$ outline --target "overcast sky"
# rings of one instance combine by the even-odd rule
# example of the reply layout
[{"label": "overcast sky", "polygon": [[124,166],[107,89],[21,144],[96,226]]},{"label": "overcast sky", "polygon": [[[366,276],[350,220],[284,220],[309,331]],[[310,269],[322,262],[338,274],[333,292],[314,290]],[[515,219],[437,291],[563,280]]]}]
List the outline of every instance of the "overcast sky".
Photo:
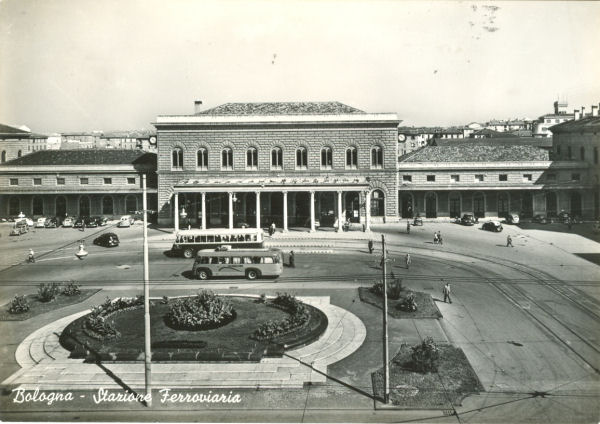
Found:
[{"label": "overcast sky", "polygon": [[0,123],[25,125],[38,132],[133,129],[149,128],[158,114],[193,114],[193,100],[202,99],[206,108],[229,102],[337,100],[368,112],[396,112],[406,125],[453,125],[498,118],[525,117],[535,118],[552,110],[552,102],[559,96],[568,100],[570,110],[600,102],[600,2],[507,2],[313,1],[219,2],[171,0],[0,0]]}]

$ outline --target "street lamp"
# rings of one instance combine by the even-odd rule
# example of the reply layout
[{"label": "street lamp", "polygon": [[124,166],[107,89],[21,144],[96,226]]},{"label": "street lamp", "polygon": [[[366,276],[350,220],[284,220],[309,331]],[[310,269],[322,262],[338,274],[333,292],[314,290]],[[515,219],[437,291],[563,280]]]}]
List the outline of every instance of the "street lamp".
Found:
[{"label": "street lamp", "polygon": [[147,234],[147,211],[148,213],[147,202],[146,174],[142,174],[143,202],[143,265],[144,287],[144,322],[145,358],[145,376],[146,398],[146,405],[151,408],[152,402],[151,375],[151,329],[150,325],[149,280],[148,235]]}]

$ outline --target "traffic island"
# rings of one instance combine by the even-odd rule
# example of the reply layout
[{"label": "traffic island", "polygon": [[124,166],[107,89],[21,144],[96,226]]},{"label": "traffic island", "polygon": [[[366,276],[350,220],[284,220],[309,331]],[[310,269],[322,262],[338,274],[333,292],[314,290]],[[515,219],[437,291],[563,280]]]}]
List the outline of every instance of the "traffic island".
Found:
[{"label": "traffic island", "polygon": [[[459,405],[466,396],[484,391],[483,387],[465,355],[461,349],[448,344],[439,344],[435,346],[437,354],[436,364],[430,371],[425,363],[416,363],[423,360],[418,358],[419,354],[415,354],[415,349],[419,349],[422,345],[411,347],[403,345],[390,364],[390,402],[392,406],[404,409],[450,409]],[[372,374],[373,392],[378,401],[382,401],[384,393],[384,371],[382,367]],[[377,403],[377,407],[390,407]],[[427,338],[423,345],[427,343]]]},{"label": "traffic island", "polygon": [[[435,319],[442,318],[442,315],[432,298],[429,294],[417,291],[408,290],[400,286],[396,293],[391,293],[392,289],[388,288],[388,314],[394,318],[404,318],[409,319],[428,318]],[[383,289],[379,287],[380,283],[376,283],[371,287],[358,287],[360,300],[383,310]]]}]

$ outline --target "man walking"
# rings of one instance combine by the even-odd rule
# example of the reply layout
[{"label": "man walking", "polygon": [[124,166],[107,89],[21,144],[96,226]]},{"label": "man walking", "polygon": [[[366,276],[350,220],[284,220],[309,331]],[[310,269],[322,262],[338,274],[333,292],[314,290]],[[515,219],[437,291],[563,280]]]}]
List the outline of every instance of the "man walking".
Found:
[{"label": "man walking", "polygon": [[369,253],[372,254],[374,249],[373,241],[369,239],[368,244]]},{"label": "man walking", "polygon": [[410,222],[411,221],[407,220],[407,234],[410,234]]},{"label": "man walking", "polygon": [[513,247],[512,243],[512,239],[510,235],[508,235],[507,238],[507,242],[506,247]]},{"label": "man walking", "polygon": [[451,290],[450,286],[448,282],[447,281],[444,287],[443,288],[444,302],[445,304],[448,300],[448,303],[452,303],[450,295],[451,294]]},{"label": "man walking", "polygon": [[295,256],[294,251],[291,251],[289,257],[289,265],[291,268],[295,268]]},{"label": "man walking", "polygon": [[33,263],[35,263],[35,257],[33,249],[29,249],[28,260],[28,262]]},{"label": "man walking", "polygon": [[411,262],[411,257],[409,253],[407,253],[406,256],[405,261],[406,259],[406,269],[409,269]]}]

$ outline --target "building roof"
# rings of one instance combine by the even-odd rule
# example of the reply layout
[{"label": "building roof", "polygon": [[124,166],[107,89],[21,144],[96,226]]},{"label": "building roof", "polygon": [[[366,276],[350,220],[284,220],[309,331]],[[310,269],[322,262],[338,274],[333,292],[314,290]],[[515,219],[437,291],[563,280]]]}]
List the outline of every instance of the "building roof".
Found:
[{"label": "building roof", "polygon": [[510,146],[502,145],[463,145],[433,146],[427,146],[408,157],[400,159],[400,162],[502,162],[500,161],[514,162],[549,161],[549,152],[538,147],[526,145],[514,145]]},{"label": "building roof", "polygon": [[34,133],[10,126],[2,124],[0,124],[0,139],[6,138],[11,139],[18,138],[22,139],[29,138],[48,138],[44,135]]},{"label": "building roof", "polygon": [[196,113],[198,115],[316,115],[339,114],[364,114],[365,112],[339,102],[334,101],[330,102],[276,102],[254,103],[228,103]]},{"label": "building roof", "polygon": [[471,146],[479,145],[486,146],[503,146],[526,145],[544,148],[552,148],[552,138],[520,137],[513,136],[509,137],[493,138],[477,138],[455,139],[445,139],[435,138],[429,141],[429,145],[434,146],[441,146],[439,147],[448,146],[464,145]]},{"label": "building roof", "polygon": [[548,129],[554,134],[561,133],[584,132],[592,132],[594,133],[600,131],[600,116],[589,116],[584,118],[576,120],[572,120],[561,123],[553,126]]},{"label": "building roof", "polygon": [[474,138],[476,136],[482,136],[486,138],[506,138],[513,137],[513,135],[509,133],[504,132],[500,132],[492,129],[485,128],[471,133],[470,137]]},{"label": "building roof", "polygon": [[156,154],[137,150],[122,150],[86,149],[84,150],[41,150],[6,162],[0,166],[18,166],[55,165],[59,166],[78,165],[125,165],[132,164],[136,165],[143,164],[152,165],[156,166]]}]

